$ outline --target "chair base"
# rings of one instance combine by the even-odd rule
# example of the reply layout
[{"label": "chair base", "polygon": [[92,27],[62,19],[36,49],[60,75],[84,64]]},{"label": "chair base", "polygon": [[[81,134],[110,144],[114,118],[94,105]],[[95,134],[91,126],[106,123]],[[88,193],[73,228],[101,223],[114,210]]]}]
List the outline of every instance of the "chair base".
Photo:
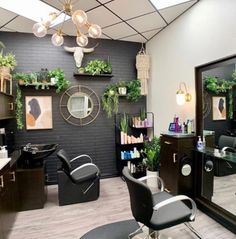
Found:
[{"label": "chair base", "polygon": [[71,181],[65,173],[64,171],[60,170],[57,171],[58,177],[58,194],[59,206],[68,205],[70,204],[79,203],[91,201],[98,199],[99,195],[100,187],[100,180],[98,176],[95,180],[87,180],[87,181],[76,184]]},{"label": "chair base", "polygon": [[[146,227],[147,231],[142,229],[144,228],[144,225],[143,225],[141,226],[133,232],[128,235],[128,239],[137,238],[134,236],[141,234],[139,233],[143,233],[144,235],[143,239],[171,239],[173,238],[165,234],[158,231],[155,231],[149,228],[148,230]],[[200,239],[202,239],[201,235],[194,229],[190,223],[184,223],[185,226],[196,236]]]}]

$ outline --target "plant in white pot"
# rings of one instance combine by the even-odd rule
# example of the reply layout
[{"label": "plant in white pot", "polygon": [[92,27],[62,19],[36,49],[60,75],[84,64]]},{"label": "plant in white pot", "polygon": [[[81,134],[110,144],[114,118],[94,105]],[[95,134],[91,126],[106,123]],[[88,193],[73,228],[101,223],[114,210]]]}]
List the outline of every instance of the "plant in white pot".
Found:
[{"label": "plant in white pot", "polygon": [[[160,157],[160,138],[159,138],[156,136],[154,136],[152,140],[148,141],[144,141],[144,148],[142,152],[142,154],[144,158],[144,163],[146,166],[146,172],[147,176],[154,175],[154,176],[158,176],[158,172]],[[147,184],[152,187],[157,187],[157,179],[154,177],[147,180]]]}]

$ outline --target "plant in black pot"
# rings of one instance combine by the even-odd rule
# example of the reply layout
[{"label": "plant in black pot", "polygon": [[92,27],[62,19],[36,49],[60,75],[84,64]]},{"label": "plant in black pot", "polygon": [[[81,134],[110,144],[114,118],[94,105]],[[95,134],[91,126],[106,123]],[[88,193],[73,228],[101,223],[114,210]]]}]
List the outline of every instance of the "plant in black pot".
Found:
[{"label": "plant in black pot", "polygon": [[111,62],[103,61],[105,60],[101,60],[95,59],[97,60],[92,60],[88,62],[85,68],[85,71],[93,75],[106,74],[111,74],[112,72],[112,67],[110,63]]}]

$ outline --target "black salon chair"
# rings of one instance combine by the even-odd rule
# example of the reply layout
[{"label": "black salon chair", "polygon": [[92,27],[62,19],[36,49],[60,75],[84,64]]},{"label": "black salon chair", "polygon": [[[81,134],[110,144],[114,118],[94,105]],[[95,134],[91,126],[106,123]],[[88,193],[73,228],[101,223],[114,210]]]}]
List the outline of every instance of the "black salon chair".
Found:
[{"label": "black salon chair", "polygon": [[[58,176],[58,197],[60,206],[70,204],[90,201],[95,200],[99,197],[100,179],[100,172],[97,166],[92,162],[92,158],[88,155],[83,154],[76,157],[71,160],[68,155],[63,148],[57,154],[57,156],[60,160],[62,164],[61,168],[59,168],[57,172]],[[73,168],[72,163],[76,161],[84,162]]]},{"label": "black salon chair", "polygon": [[[153,194],[150,189],[144,182],[148,177],[143,177],[139,179],[135,179],[131,174],[128,168],[125,166],[122,172],[127,185],[130,197],[130,201],[132,213],[136,221],[143,224],[139,229],[129,235],[128,238],[131,238],[140,232],[142,232],[143,227],[145,226],[149,228],[149,231],[145,238],[149,238],[149,236],[152,238],[163,238],[163,235],[161,236],[158,231],[164,229],[183,223],[199,238],[201,237],[188,222],[194,221],[196,214],[196,205],[194,201],[190,198],[184,195],[174,196],[164,191],[164,187],[162,179],[158,177],[157,178],[161,190]],[[183,202],[185,200],[186,204]]]},{"label": "black salon chair", "polygon": [[219,149],[224,150],[222,151],[236,152],[236,137],[232,136],[224,135],[222,135],[219,137],[218,144]]}]

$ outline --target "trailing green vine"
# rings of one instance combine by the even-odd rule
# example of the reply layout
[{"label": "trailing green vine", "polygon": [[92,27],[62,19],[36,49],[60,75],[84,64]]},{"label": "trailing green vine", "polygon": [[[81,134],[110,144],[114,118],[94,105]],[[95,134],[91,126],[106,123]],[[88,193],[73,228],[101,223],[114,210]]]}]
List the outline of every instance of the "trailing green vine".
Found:
[{"label": "trailing green vine", "polygon": [[120,87],[122,84],[122,87],[127,87],[127,90],[128,92],[126,96],[127,99],[133,102],[137,102],[140,99],[141,95],[141,84],[139,80],[132,80],[130,81],[124,82],[124,81],[116,83],[117,84],[109,84],[106,88],[102,96],[102,102],[103,110],[105,110],[108,118],[111,118],[113,113],[115,114],[118,113],[119,102],[119,98],[118,87]]},{"label": "trailing green vine", "polygon": [[229,119],[232,119],[233,117],[233,88],[236,84],[236,72],[234,71],[232,75],[232,76],[234,80],[229,80],[221,79],[217,77],[213,76],[206,76],[204,79],[204,86],[205,90],[216,94],[225,93],[229,92],[228,93],[228,99],[229,97],[228,103],[229,107],[228,111],[228,115]]},{"label": "trailing green vine", "polygon": [[16,97],[15,101],[16,105],[16,119],[17,129],[22,130],[24,126],[23,125],[22,119],[23,115],[22,106],[23,108],[22,99],[22,93],[20,88],[17,84],[16,89]]}]

